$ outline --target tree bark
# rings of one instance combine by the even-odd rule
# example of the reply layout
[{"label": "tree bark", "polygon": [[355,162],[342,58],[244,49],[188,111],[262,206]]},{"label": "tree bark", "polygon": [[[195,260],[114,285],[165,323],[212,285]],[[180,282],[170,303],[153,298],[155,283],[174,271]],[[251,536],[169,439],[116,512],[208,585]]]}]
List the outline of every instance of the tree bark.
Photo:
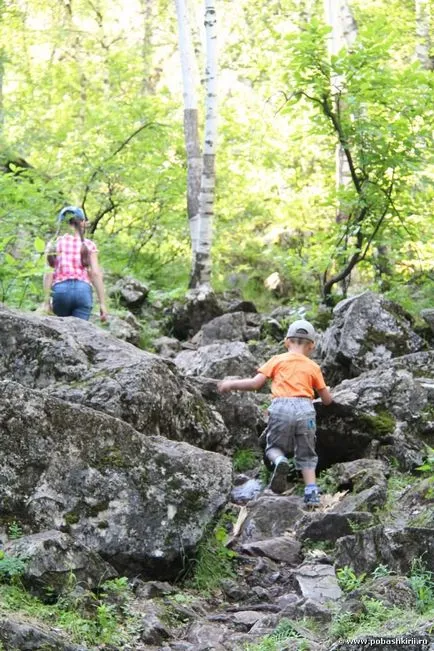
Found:
[{"label": "tree bark", "polygon": [[[343,47],[349,48],[354,42],[357,36],[357,26],[351,11],[348,0],[324,0],[324,10],[326,22],[331,28],[331,32],[328,39],[328,50],[330,59],[338,54]],[[344,149],[340,143],[336,148],[336,190],[338,191],[350,183],[351,177]],[[340,95],[344,84],[344,80],[342,76],[331,73],[331,92],[334,99],[335,107],[337,113],[343,109],[342,102]],[[340,204],[337,209],[336,219],[338,222],[344,221],[347,217]]]},{"label": "tree bark", "polygon": [[199,197],[201,181],[202,164],[199,137],[198,122],[198,107],[195,82],[196,76],[195,63],[193,54],[192,39],[187,6],[185,0],[175,0],[178,24],[178,35],[183,83],[184,111],[184,132],[187,160],[187,212],[189,223],[193,260],[198,245],[199,223]]},{"label": "tree bark", "polygon": [[211,257],[212,231],[214,212],[215,182],[215,162],[217,127],[217,28],[215,0],[205,0],[206,65],[205,76],[206,106],[204,143],[203,152],[203,165],[199,201],[199,233],[197,249],[193,254],[193,265],[189,288],[200,288],[211,289]]},{"label": "tree bark", "polygon": [[434,59],[430,54],[431,45],[430,30],[431,15],[430,14],[430,0],[415,0],[416,20],[416,56],[418,60],[425,69],[430,70],[434,70]]}]

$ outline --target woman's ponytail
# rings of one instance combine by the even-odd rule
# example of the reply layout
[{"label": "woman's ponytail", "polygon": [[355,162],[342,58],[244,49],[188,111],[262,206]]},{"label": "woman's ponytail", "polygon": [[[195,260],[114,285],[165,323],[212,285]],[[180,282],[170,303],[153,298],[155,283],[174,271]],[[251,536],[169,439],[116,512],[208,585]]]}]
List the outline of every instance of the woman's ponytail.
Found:
[{"label": "woman's ponytail", "polygon": [[91,263],[90,256],[90,252],[85,242],[84,234],[81,226],[82,222],[75,219],[71,219],[69,223],[73,225],[80,237],[82,243],[80,252],[81,258],[81,263],[84,268],[89,268]]}]

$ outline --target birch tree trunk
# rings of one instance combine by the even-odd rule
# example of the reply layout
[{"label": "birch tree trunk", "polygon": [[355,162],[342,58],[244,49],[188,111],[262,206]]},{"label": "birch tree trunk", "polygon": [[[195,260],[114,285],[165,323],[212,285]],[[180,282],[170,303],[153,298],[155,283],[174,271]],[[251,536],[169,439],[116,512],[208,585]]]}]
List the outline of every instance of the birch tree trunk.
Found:
[{"label": "birch tree trunk", "polygon": [[193,54],[192,39],[187,6],[185,0],[175,0],[178,24],[178,35],[183,83],[184,109],[184,134],[187,158],[187,209],[192,247],[193,265],[198,244],[199,224],[199,197],[201,181],[202,165],[198,126],[198,107],[195,82],[196,78],[195,63]]},{"label": "birch tree trunk", "polygon": [[[352,15],[348,0],[324,0],[324,10],[326,22],[331,28],[331,32],[328,39],[328,50],[330,58],[336,55],[344,47],[351,47],[357,36],[357,25]],[[342,145],[337,145],[336,150],[336,189],[338,190],[348,185],[351,181],[351,177],[346,157]],[[331,92],[335,99],[335,105],[338,114],[342,107],[341,91],[343,87],[344,81],[343,77],[336,74],[331,74]],[[343,213],[342,206],[339,205],[337,210],[336,221],[344,221],[347,216]]]},{"label": "birch tree trunk", "polygon": [[416,20],[416,57],[424,68],[430,70],[434,70],[434,60],[430,55],[431,44],[430,31],[430,24],[431,20],[430,9],[430,0],[415,0]]},{"label": "birch tree trunk", "polygon": [[215,160],[217,129],[217,26],[215,4],[215,0],[205,0],[206,67],[205,74],[206,109],[203,154],[203,163],[199,199],[199,224],[197,250],[193,252],[193,266],[190,281],[190,288],[199,288],[210,291],[212,230],[214,211],[215,181]]}]

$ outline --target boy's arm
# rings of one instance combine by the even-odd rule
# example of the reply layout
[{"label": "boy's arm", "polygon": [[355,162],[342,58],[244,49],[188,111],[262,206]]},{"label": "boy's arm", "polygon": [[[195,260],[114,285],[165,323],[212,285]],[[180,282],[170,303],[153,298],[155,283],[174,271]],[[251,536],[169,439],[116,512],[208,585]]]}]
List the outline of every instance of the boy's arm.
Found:
[{"label": "boy's arm", "polygon": [[255,377],[242,379],[224,380],[220,381],[217,386],[219,392],[223,393],[236,390],[243,391],[249,391],[258,390],[263,387],[266,382],[268,378],[263,373],[258,373]]},{"label": "boy's arm", "polygon": [[324,388],[316,391],[321,399],[322,403],[326,406],[329,406],[333,401],[333,399],[329,390],[327,387]]}]

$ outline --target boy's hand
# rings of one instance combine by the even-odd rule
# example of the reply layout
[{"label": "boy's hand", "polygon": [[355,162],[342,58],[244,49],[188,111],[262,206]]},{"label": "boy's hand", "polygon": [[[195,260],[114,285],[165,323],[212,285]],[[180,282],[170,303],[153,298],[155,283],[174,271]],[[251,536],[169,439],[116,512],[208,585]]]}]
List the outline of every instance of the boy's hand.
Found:
[{"label": "boy's hand", "polygon": [[219,393],[223,393],[230,392],[232,389],[232,384],[231,380],[223,380],[217,383],[217,389]]}]

